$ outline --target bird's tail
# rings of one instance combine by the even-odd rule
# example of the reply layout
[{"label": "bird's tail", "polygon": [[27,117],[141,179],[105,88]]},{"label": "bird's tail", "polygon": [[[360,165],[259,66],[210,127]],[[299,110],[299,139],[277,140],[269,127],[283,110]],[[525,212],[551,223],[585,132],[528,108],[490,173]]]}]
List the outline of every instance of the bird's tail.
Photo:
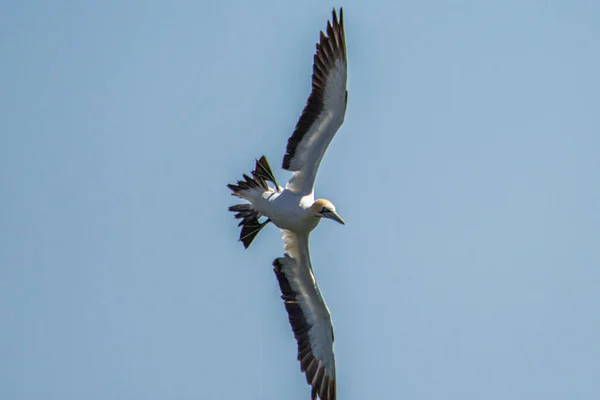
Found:
[{"label": "bird's tail", "polygon": [[[232,191],[232,195],[236,196],[251,202],[256,201],[261,198],[264,192],[271,190],[266,182],[271,181],[275,186],[275,190],[279,192],[279,187],[276,182],[274,175],[264,155],[256,162],[255,169],[251,172],[252,178],[244,173],[243,180],[239,180],[236,185],[232,184],[227,184],[228,188]],[[240,234],[239,240],[243,243],[244,247],[248,248],[253,240],[260,231],[270,220],[268,219],[262,223],[258,221],[262,215],[257,211],[252,208],[252,204],[240,204],[229,207],[229,211],[236,213],[234,217],[241,220],[238,225],[242,228]]]},{"label": "bird's tail", "polygon": [[242,219],[238,225],[241,229],[239,240],[243,243],[244,247],[248,248],[255,237],[270,220],[268,219],[263,222],[259,222],[260,214],[252,208],[251,204],[240,204],[229,207],[229,211],[236,213],[235,218],[238,219]]}]

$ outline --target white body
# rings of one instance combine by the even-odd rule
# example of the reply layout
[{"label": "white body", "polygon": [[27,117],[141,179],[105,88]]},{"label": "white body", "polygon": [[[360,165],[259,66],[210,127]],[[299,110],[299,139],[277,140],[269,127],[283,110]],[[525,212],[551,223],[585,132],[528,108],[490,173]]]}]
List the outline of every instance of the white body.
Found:
[{"label": "white body", "polygon": [[301,196],[287,189],[277,192],[273,189],[263,193],[253,199],[248,199],[251,203],[253,208],[262,215],[270,219],[278,228],[299,233],[307,234],[317,226],[321,218],[315,216],[310,212],[310,208],[314,201],[314,196]]}]

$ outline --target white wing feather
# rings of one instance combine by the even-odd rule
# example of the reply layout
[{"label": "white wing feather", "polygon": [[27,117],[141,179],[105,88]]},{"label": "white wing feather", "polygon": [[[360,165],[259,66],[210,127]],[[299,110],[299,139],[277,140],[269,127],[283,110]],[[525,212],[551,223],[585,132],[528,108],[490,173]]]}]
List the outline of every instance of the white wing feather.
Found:
[{"label": "white wing feather", "polygon": [[291,324],[298,343],[298,358],[301,364],[302,371],[306,373],[307,382],[313,387],[313,392],[317,393],[322,400],[334,400],[336,391],[335,384],[335,361],[333,345],[334,340],[332,323],[329,311],[322,297],[314,277],[310,260],[307,235],[298,235],[290,231],[283,230],[283,237],[286,253],[285,257],[276,259],[274,263],[275,270],[283,295]]},{"label": "white wing feather", "polygon": [[320,163],[327,148],[344,120],[347,100],[347,65],[343,19],[343,10],[340,10],[340,17],[339,22],[334,9],[333,16],[333,24],[328,22],[326,37],[321,31],[321,37],[314,59],[312,82],[312,91],[307,103],[292,135],[289,139],[283,162],[283,168],[294,172],[286,188],[298,194],[307,195],[313,194],[314,184]]}]

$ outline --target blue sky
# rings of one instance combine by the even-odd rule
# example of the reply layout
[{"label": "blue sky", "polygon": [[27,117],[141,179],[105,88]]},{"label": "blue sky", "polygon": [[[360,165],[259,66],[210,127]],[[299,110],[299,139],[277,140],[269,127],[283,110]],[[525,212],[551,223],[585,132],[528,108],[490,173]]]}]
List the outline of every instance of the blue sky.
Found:
[{"label": "blue sky", "polygon": [[[280,2],[259,0],[219,2],[192,1],[152,2],[7,1],[0,6],[0,325],[0,399],[63,400],[152,399],[308,399],[310,392],[296,360],[296,347],[270,263],[283,252],[279,231],[269,225],[246,251],[237,241],[238,229],[227,207],[235,203],[225,186],[251,170],[254,158],[265,154],[276,168],[308,95],[314,45],[334,6],[344,6],[349,64],[349,99],[346,120],[326,154],[317,180],[317,196],[332,199],[347,226],[324,221],[310,238],[316,277],[334,318],[339,399],[598,399],[600,360],[600,74],[600,3],[592,1],[460,1]],[[277,170],[278,180],[286,181],[290,174]]]}]

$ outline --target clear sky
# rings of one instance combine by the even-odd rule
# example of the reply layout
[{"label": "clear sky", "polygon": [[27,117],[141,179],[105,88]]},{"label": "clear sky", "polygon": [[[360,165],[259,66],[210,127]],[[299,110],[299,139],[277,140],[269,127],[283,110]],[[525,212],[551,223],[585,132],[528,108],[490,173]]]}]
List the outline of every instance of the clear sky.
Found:
[{"label": "clear sky", "polygon": [[[309,93],[314,45],[334,6],[344,6],[349,64],[349,98],[346,119],[324,158],[317,182],[317,196],[331,199],[347,223],[345,227],[325,220],[311,236],[312,260],[320,287],[333,315],[339,400],[366,399],[570,399],[600,399],[600,3],[596,1],[347,1],[342,4],[319,1],[7,1],[0,6],[0,393],[2,400],[214,399],[307,400],[311,394],[296,360],[296,347],[270,263],[284,251],[277,228],[268,225],[247,251],[237,241],[239,231],[227,207],[236,203],[225,186],[251,170],[255,158],[264,154],[279,168],[286,144]],[[277,168],[277,179],[284,183],[290,174]]]}]

